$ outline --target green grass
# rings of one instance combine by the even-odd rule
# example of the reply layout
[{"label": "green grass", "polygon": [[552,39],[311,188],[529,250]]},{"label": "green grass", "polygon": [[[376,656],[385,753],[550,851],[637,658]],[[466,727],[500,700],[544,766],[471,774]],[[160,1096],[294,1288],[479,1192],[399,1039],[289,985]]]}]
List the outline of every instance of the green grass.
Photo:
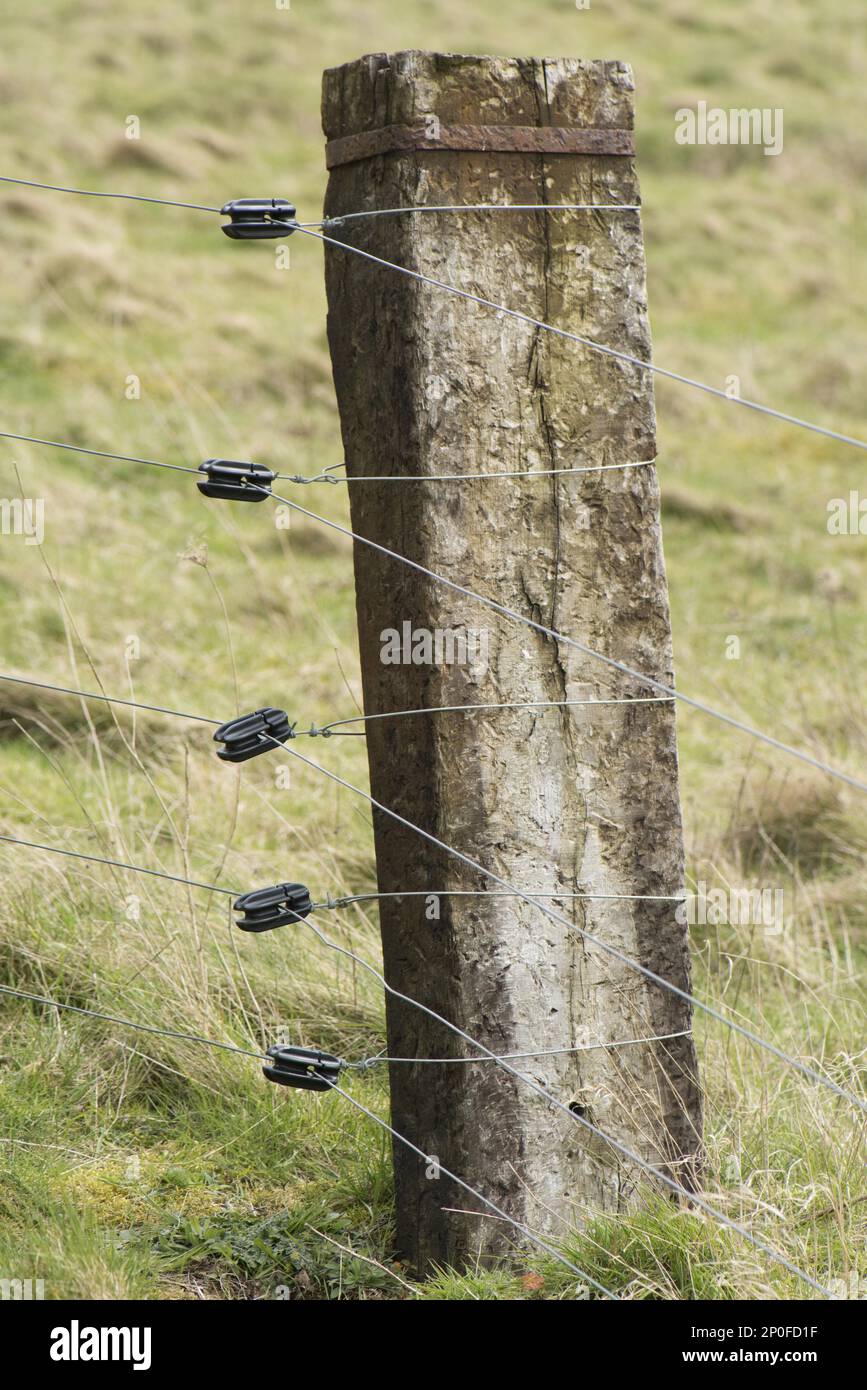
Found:
[{"label": "green grass", "polygon": [[[626,58],[634,68],[655,360],[720,386],[737,373],[744,394],[864,437],[867,212],[863,27],[857,0],[841,0],[833,19],[795,0],[700,9],[684,0],[476,4],[294,0],[291,12],[239,3],[123,5],[48,0],[37,21],[24,10],[7,19],[0,77],[6,119],[0,141],[0,173],[219,205],[233,195],[282,194],[316,218],[325,182],[318,113],[320,69],[371,50],[415,47]],[[394,1257],[388,1148],[381,1130],[338,1098],[275,1093],[252,1061],[8,1000],[0,1005],[0,1275],[45,1279],[47,1297],[569,1299],[583,1296],[572,1275],[543,1255],[416,1284]],[[321,252],[293,239],[290,271],[277,271],[271,246],[235,247],[206,214],[5,188],[0,194],[4,316],[0,331],[1,427],[194,466],[209,454],[256,458],[290,472],[315,473],[342,456],[325,334]],[[305,722],[354,713],[360,697],[350,548],[311,521],[280,530],[266,508],[206,508],[187,477],[0,442],[0,494],[44,497],[47,541],[41,549],[0,537],[0,667],[222,718],[270,702]],[[681,689],[865,776],[863,540],[828,536],[825,507],[863,477],[856,452],[660,381],[660,468],[678,680]],[[151,715],[129,716],[24,689],[0,690],[2,832],[145,864],[230,887],[298,877],[320,897],[373,887],[372,835],[365,806],[296,764],[286,787],[279,758],[232,770],[214,763],[208,729]],[[360,1057],[383,1046],[382,1000],[372,980],[308,936],[237,938],[224,899],[7,847],[0,849],[0,976],[5,983],[82,1006],[248,1046],[282,1037]],[[859,798],[688,709],[679,716],[682,782],[692,877],[716,884],[775,883],[787,892],[787,932],[776,938],[722,925],[693,931],[697,991],[851,1088],[863,1065],[864,860],[867,814]],[[862,1132],[845,1106],[715,1027],[697,1022],[708,1108],[706,1190],[715,1203],[823,1281],[866,1277]],[[637,1209],[563,1235],[573,1261],[626,1298],[796,1298],[798,1281],[736,1237],[650,1193]],[[673,112],[702,98],[712,104],[784,107],[785,153],[676,146]],[[376,913],[358,910],[328,921],[333,936],[376,961]],[[309,750],[340,774],[366,785],[363,742],[333,739]],[[385,1117],[385,1078],[377,1071],[351,1078],[352,1094]],[[321,487],[302,500],[329,517],[347,519],[343,490]],[[127,115],[141,118],[141,142],[122,138]],[[125,398],[129,375],[140,378],[141,399]]]}]

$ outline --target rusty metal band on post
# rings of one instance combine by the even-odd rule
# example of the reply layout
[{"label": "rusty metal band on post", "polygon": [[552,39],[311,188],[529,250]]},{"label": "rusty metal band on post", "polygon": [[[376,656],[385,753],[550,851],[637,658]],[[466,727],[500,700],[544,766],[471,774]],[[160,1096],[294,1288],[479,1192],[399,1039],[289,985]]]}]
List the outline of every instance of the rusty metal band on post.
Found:
[{"label": "rusty metal band on post", "polygon": [[482,126],[442,125],[434,119],[415,125],[392,125],[331,140],[326,144],[326,167],[330,169],[379,155],[417,151],[450,151],[612,156],[635,156],[633,131],[625,129],[578,127],[537,127],[505,125]]}]

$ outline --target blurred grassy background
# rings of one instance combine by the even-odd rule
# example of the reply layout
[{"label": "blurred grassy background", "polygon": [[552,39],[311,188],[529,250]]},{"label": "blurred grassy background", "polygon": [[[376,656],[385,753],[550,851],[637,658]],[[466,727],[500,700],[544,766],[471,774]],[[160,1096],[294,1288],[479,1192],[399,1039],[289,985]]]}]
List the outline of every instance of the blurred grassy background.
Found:
[{"label": "blurred grassy background", "polygon": [[[320,70],[368,51],[407,48],[624,58],[637,73],[637,129],[656,361],[722,387],[736,373],[743,394],[864,437],[867,44],[859,0],[840,0],[832,18],[806,0],[746,0],[700,12],[683,0],[597,0],[584,12],[565,0],[403,3],[191,3],[49,0],[6,17],[0,72],[0,174],[219,205],[230,196],[285,195],[307,220],[319,216],[325,179],[319,116]],[[346,1105],[272,1093],[254,1064],[5,1001],[0,1008],[1,1274],[47,1279],[49,1296],[247,1296],[410,1297],[392,1263],[388,1152],[379,1133]],[[193,466],[209,455],[252,458],[289,472],[314,473],[342,457],[325,334],[321,250],[294,238],[289,271],[277,269],[273,244],[234,245],[207,214],[0,186],[0,427]],[[304,722],[351,714],[360,700],[349,544],[310,521],[279,530],[271,509],[208,506],[187,477],[0,442],[0,495],[45,498],[45,546],[0,537],[0,668],[219,717],[273,702]],[[826,504],[861,484],[864,463],[855,451],[660,381],[659,468],[680,688],[864,775],[864,538],[828,536]],[[135,720],[12,687],[0,691],[4,831],[242,888],[283,877],[308,881],[316,897],[372,886],[370,820],[363,806],[298,766],[277,758],[247,764],[240,775],[212,758],[209,731],[148,715]],[[2,981],[95,1008],[246,1043],[283,1036],[360,1056],[382,1044],[381,1000],[369,982],[310,940],[232,935],[225,901],[12,848],[2,848]],[[790,922],[779,939],[724,925],[693,933],[699,990],[852,1087],[862,1058],[864,800],[685,709],[679,727],[691,873],[712,883],[783,885]],[[709,1186],[719,1201],[823,1278],[849,1280],[863,1258],[864,1215],[858,1128],[845,1108],[700,1023],[708,1100]],[[692,1217],[652,1203],[643,1215],[592,1224],[573,1244],[580,1263],[630,1297],[795,1296],[799,1287],[757,1254]],[[673,113],[704,98],[710,105],[784,108],[785,152],[676,145]],[[436,1280],[423,1297],[574,1297],[555,1265]],[[363,740],[335,740],[303,749],[364,785]],[[329,918],[330,932],[376,959],[375,913]],[[345,520],[344,489],[319,487],[300,500]],[[357,1094],[385,1113],[384,1077],[354,1081]],[[140,118],[141,139],[124,138],[128,116]],[[141,399],[126,399],[129,376],[140,378]],[[740,659],[726,659],[728,637],[740,637]],[[520,304],[520,286],[503,287],[504,302]]]}]

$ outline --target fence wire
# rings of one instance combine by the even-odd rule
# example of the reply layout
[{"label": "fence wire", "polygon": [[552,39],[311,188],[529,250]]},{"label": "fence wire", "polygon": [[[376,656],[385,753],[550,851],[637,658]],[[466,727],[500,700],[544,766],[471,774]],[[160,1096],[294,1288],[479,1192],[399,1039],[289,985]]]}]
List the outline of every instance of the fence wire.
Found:
[{"label": "fence wire", "polygon": [[[68,1011],[146,1033],[201,1045],[230,1052],[265,1063],[272,1061],[267,1054],[253,1051],[231,1044],[197,1035],[141,1023],[83,1007],[69,1004],[0,984],[0,993],[55,1009]],[[609,1299],[619,1301],[618,1295],[604,1285],[525,1225],[517,1221],[478,1190],[438,1162],[439,1171],[479,1201],[516,1231]],[[429,1162],[429,1157],[406,1137],[339,1086],[332,1083],[330,1088],[384,1129],[397,1140]]]},{"label": "fence wire", "polygon": [[[744,398],[730,397],[724,391],[592,340],[567,331],[483,297],[472,294],[448,283],[403,267],[313,229],[314,226],[337,226],[348,220],[372,215],[390,215],[404,212],[461,212],[462,211],[505,210],[506,205],[464,205],[465,206],[383,209],[347,214],[338,219],[326,219],[317,224],[285,222],[287,230],[300,232],[429,286],[455,295],[643,370],[648,371],[774,418],[860,449],[867,449],[867,442]],[[423,1011],[459,1036],[483,1055],[478,1060],[491,1061],[539,1094],[548,1104],[560,1110],[654,1179],[670,1188],[681,1198],[685,1198],[736,1233],[823,1295],[833,1297],[831,1293],[778,1251],[713,1207],[700,1194],[684,1192],[684,1189],[667,1174],[650,1163],[546,1091],[532,1079],[511,1066],[509,1058],[554,1054],[553,1053],[496,1055],[477,1040],[418,1001],[391,988],[381,973],[347,948],[329,940],[313,923],[299,918],[328,947],[350,957],[377,978],[388,993]],[[574,648],[661,692],[664,699],[678,699],[860,790],[867,790],[867,784],[725,714],[679,693],[656,680],[502,605],[282,497],[274,499],[373,548],[507,617],[530,626],[541,634]],[[371,805],[461,860],[464,864],[502,886],[510,894],[541,910],[546,916],[575,930],[653,982],[672,991],[686,1002],[691,1003],[800,1071],[806,1078],[832,1090],[863,1110],[867,1105],[797,1059],[790,1056],[539,902],[537,897],[522,891],[410,822],[342,778],[291,748],[272,740],[278,747],[284,747],[288,753],[359,795],[365,796]],[[0,991],[48,1006],[72,1008],[75,1012],[108,1019],[111,1022],[140,1028],[144,1031],[215,1046],[259,1059],[262,1054],[188,1034],[138,1024],[75,1006],[66,1006],[42,997],[0,986]],[[2,841],[129,870],[234,896],[235,890],[221,888],[152,869],[0,835]],[[543,1248],[608,1297],[617,1297],[525,1227],[508,1217],[488,1199],[454,1174],[441,1170],[500,1217],[507,1221],[521,1234]],[[92,197],[131,199],[216,213],[215,207],[124,194],[105,193],[0,176],[0,181]],[[159,462],[159,461],[112,454],[43,439],[6,433],[3,436],[99,456],[196,473],[199,470]],[[137,702],[76,692],[63,687],[48,687],[87,698],[102,699],[107,702],[147,708],[160,713],[201,720],[201,722],[218,723],[157,706],[137,706]],[[333,1088],[385,1129],[398,1141],[407,1145],[423,1158],[427,1155],[385,1122],[338,1087]],[[532,473],[602,471],[607,467],[643,466],[651,461],[641,461],[639,464],[600,465],[598,469],[524,470],[512,474],[476,474],[480,478],[489,476],[529,476]],[[511,205],[514,210],[589,210],[588,205]],[[380,1056],[355,1065],[373,1064],[380,1061],[472,1061],[472,1058],[436,1059],[391,1059]],[[475,475],[432,474],[428,481],[464,481]],[[599,1046],[627,1046],[636,1043],[664,1041],[666,1038],[629,1039]],[[637,205],[595,205],[595,210],[637,211]],[[332,732],[338,725],[358,722],[357,720],[334,721],[318,733]],[[434,711],[393,711],[391,718]],[[487,708],[522,708],[515,702]],[[482,707],[440,707],[440,712]],[[384,481],[384,478],[346,479],[344,481]],[[371,895],[356,895],[347,901],[360,901]],[[685,1036],[689,1029],[666,1037]],[[602,701],[562,702],[569,703],[606,703]],[[559,899],[564,893],[551,896]],[[314,481],[298,478],[296,481]],[[325,906],[334,906],[330,901]]]}]

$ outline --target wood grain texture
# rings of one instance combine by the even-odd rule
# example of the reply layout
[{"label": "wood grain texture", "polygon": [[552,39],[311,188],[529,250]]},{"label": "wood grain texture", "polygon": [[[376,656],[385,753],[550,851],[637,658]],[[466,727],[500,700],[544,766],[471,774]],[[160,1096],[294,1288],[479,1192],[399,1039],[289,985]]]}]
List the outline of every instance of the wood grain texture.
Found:
[{"label": "wood grain texture", "polygon": [[[651,374],[327,247],[328,334],[350,475],[557,468],[653,458],[656,447]],[[676,895],[684,886],[674,706],[651,704],[433,715],[367,725],[373,796],[524,890]],[[655,468],[647,467],[579,477],[349,485],[354,530],[668,684],[674,677]],[[689,1008],[572,931],[518,900],[443,897],[440,920],[427,920],[423,899],[382,902],[384,967],[390,984],[439,1011],[499,1053],[525,1052],[679,1031],[690,1026]],[[353,245],[643,358],[651,356],[642,236],[637,213],[480,214],[361,219],[338,234]],[[355,546],[357,609],[365,704],[369,713],[427,705],[653,694],[590,657],[508,621],[362,546]],[[527,1224],[556,1235],[591,1209],[618,1210],[634,1201],[640,1173],[499,1068],[480,1065],[391,1067],[392,1118],[396,1128]],[[629,68],[618,62],[484,58],[410,52],[366,57],[324,74],[322,123],[329,140],[436,116],[442,123],[633,128],[633,86]],[[375,157],[332,170],[324,210],[330,219],[360,209],[424,204],[640,201],[633,162],[622,157],[415,151]],[[527,1073],[643,1156],[688,1172],[699,1143],[701,1116],[692,1038],[669,1043],[538,1058],[521,1064]],[[399,1243],[417,1268],[496,1256],[512,1241],[503,1222],[462,1214],[472,1203],[398,1144],[395,1149]],[[671,903],[566,900],[555,905],[565,916],[684,988],[689,984],[688,942]],[[393,821],[374,817],[379,890],[486,887],[486,882]],[[490,630],[486,664],[383,665],[381,633],[406,621],[415,629]],[[457,1039],[417,1010],[388,1001],[388,1049],[397,1056],[461,1056]]]}]

